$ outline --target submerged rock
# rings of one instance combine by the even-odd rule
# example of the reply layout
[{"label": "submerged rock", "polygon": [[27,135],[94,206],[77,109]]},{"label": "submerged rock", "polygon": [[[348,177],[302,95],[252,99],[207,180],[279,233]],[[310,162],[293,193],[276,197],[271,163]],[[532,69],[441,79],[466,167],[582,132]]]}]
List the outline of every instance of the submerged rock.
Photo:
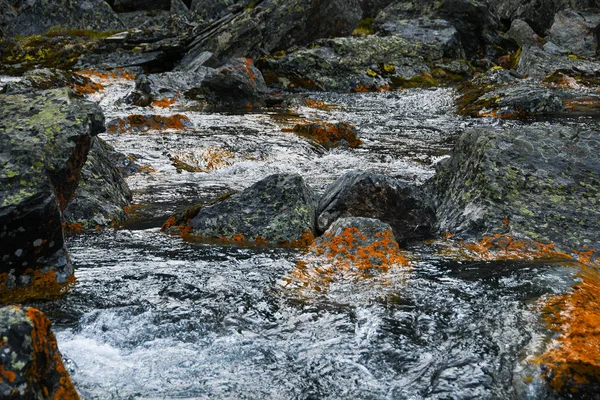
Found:
[{"label": "submerged rock", "polygon": [[[178,229],[180,233],[204,239],[221,239],[227,241],[266,244],[264,243],[301,245],[313,235],[314,229],[317,204],[312,190],[299,175],[287,174],[275,174],[262,180],[240,193],[231,196],[217,203],[194,210],[198,214],[188,213],[189,225]],[[169,229],[170,225],[164,228]]]},{"label": "submerged rock", "polygon": [[488,235],[501,234],[520,235],[535,240],[550,241],[565,249],[580,249],[587,245],[592,249],[600,249],[600,238],[597,227],[600,210],[597,206],[600,196],[600,136],[597,130],[556,125],[551,127],[543,126],[524,126],[497,130],[473,129],[463,134],[456,144],[450,159],[440,164],[433,182],[437,192],[437,225],[440,232],[449,232],[460,237],[479,239]]},{"label": "submerged rock", "polygon": [[192,43],[192,48],[180,64],[187,65],[202,52],[212,52],[217,60],[224,62],[230,58],[243,57],[256,59],[264,54],[307,44],[318,38],[349,35],[354,29],[361,18],[362,12],[357,0],[332,0],[328,1],[312,0],[264,0],[252,8],[248,8],[237,14],[224,17],[202,31]]},{"label": "submerged rock", "polygon": [[106,31],[124,29],[124,26],[112,9],[104,0],[56,0],[52,1],[42,0],[32,0],[23,3],[18,11],[18,15],[10,23],[9,31],[11,35],[27,36],[46,33],[53,28],[59,28],[65,30],[75,29],[84,30]]},{"label": "submerged rock", "polygon": [[265,105],[268,90],[261,72],[254,65],[252,60],[241,58],[231,60],[226,64],[216,70],[216,73],[207,75],[203,82],[203,92],[208,103],[218,108],[227,108],[238,109],[260,107]]},{"label": "submerged rock", "polygon": [[93,136],[104,130],[104,116],[96,104],[73,98],[68,89],[56,89],[32,94],[0,95],[0,260],[0,297],[11,296],[16,299],[11,290],[20,289],[25,297],[29,294],[42,296],[54,294],[63,284],[73,280],[73,270],[64,247],[61,214],[75,193]]},{"label": "submerged rock", "polygon": [[319,232],[325,232],[334,221],[340,218],[351,217],[358,217],[375,218],[390,225],[398,242],[403,243],[411,240],[422,239],[426,237],[431,233],[435,220],[435,212],[424,194],[416,187],[402,183],[381,175],[359,171],[353,171],[344,175],[326,189],[319,202],[317,222],[317,228]]},{"label": "submerged rock", "polygon": [[0,344],[0,397],[4,399],[80,399],[72,383],[68,372],[63,364],[61,354],[58,349],[55,336],[51,329],[52,324],[44,314],[35,308],[27,308],[20,306],[8,306],[0,309],[0,336],[2,340]]},{"label": "submerged rock", "polygon": [[72,231],[88,230],[124,222],[128,217],[126,209],[131,204],[132,194],[121,172],[114,164],[114,159],[118,157],[114,148],[98,137],[94,138],[85,164],[82,169],[81,179],[74,196],[64,212],[64,221],[68,229]]}]

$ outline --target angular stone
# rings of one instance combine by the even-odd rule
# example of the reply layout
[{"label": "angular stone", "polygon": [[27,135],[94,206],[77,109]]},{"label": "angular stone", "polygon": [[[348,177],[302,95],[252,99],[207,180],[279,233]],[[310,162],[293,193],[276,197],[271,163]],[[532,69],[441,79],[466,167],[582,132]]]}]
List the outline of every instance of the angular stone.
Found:
[{"label": "angular stone", "polygon": [[553,24],[549,31],[549,39],[556,44],[564,48],[571,53],[576,55],[588,57],[596,57],[600,41],[600,10],[581,11],[565,10],[556,14]]}]

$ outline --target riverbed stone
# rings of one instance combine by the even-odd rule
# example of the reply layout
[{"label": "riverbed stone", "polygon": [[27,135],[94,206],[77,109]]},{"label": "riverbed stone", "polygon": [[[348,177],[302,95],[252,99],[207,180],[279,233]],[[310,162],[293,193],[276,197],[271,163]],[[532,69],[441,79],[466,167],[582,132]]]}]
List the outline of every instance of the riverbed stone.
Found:
[{"label": "riverbed stone", "polygon": [[73,29],[101,31],[119,30],[125,27],[116,14],[104,0],[56,0],[52,1],[42,0],[32,0],[23,3],[19,9],[17,15],[10,24],[9,33],[13,35],[27,36],[47,33],[51,28],[58,28],[66,30]]},{"label": "riverbed stone", "polygon": [[61,216],[75,192],[93,137],[104,130],[104,117],[98,105],[75,98],[68,88],[37,92],[30,94],[0,95],[0,238],[0,257],[1,297],[9,296],[14,289],[25,291],[29,288],[39,295],[52,294],[64,284],[73,280],[73,269],[64,246]]},{"label": "riverbed stone", "polygon": [[114,160],[119,157],[113,147],[99,137],[92,138],[92,144],[85,164],[82,169],[80,182],[71,201],[64,212],[63,217],[67,230],[74,232],[78,232],[82,230],[89,230],[123,223],[128,218],[127,209],[131,205],[132,193],[124,179],[122,172],[114,164]]},{"label": "riverbed stone", "polygon": [[600,40],[600,10],[578,11],[567,9],[556,14],[553,24],[549,31],[549,40],[562,47],[572,54],[588,57],[596,57]]},{"label": "riverbed stone", "polygon": [[600,136],[594,128],[576,127],[556,124],[552,127],[543,125],[501,129],[486,128],[472,129],[464,133],[457,142],[450,158],[439,165],[433,182],[437,192],[437,226],[441,233],[448,232],[462,238],[476,239],[495,234],[507,234],[526,237],[539,241],[550,241],[566,250],[583,248],[600,249],[600,238],[597,227],[600,210],[596,205],[600,199]]},{"label": "riverbed stone", "polygon": [[243,191],[213,205],[202,207],[189,223],[191,230],[190,235],[208,239],[224,239],[230,241],[252,242],[278,244],[292,244],[303,240],[314,233],[316,211],[317,205],[314,192],[304,181],[300,175],[294,174],[274,174],[260,181]]},{"label": "riverbed stone", "polygon": [[55,336],[51,329],[52,323],[43,313],[34,308],[19,306],[7,306],[0,309],[0,336],[2,340],[0,344],[0,366],[2,370],[0,378],[0,396],[4,399],[79,399],[68,372],[64,367],[61,354],[58,348]]},{"label": "riverbed stone", "polygon": [[375,218],[390,225],[394,232],[397,242],[404,243],[408,241],[426,238],[432,231],[435,220],[435,211],[425,195],[421,192],[419,188],[390,178],[382,175],[361,171],[351,171],[341,177],[327,188],[319,201],[317,224],[318,232],[325,232],[338,218],[353,217]]},{"label": "riverbed stone", "polygon": [[72,72],[55,69],[44,68],[28,71],[24,74],[21,80],[12,82],[7,82],[1,90],[2,93],[11,94],[28,93],[40,90],[45,90],[66,87],[76,88],[77,87],[84,87],[92,85],[92,81],[88,78]]}]

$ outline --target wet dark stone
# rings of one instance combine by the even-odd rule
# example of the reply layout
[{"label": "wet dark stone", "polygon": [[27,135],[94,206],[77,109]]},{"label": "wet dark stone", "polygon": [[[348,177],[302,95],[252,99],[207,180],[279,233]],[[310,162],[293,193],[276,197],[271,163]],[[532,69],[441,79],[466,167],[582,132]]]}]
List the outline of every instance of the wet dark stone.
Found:
[{"label": "wet dark stone", "polygon": [[80,182],[71,201],[63,214],[67,226],[76,224],[78,229],[93,229],[98,226],[103,227],[116,223],[122,223],[129,217],[125,208],[131,204],[132,194],[119,168],[114,165],[113,160],[120,157],[111,145],[96,137],[94,139],[85,164],[82,169]]},{"label": "wet dark stone", "polygon": [[61,216],[78,185],[81,171],[90,148],[92,137],[104,130],[104,119],[101,109],[95,104],[74,98],[68,89],[57,89],[30,94],[0,95],[0,238],[0,257],[2,261],[0,271],[4,276],[6,286],[3,290],[30,283],[29,274],[43,268],[45,272],[54,271],[57,283],[65,282],[74,272],[68,261],[63,243]]},{"label": "wet dark stone", "polygon": [[80,399],[63,364],[61,354],[58,349],[55,336],[51,329],[51,323],[43,313],[34,308],[27,308],[20,306],[8,306],[0,309],[0,336],[2,340],[0,344],[0,366],[2,370],[2,379],[0,383],[0,396],[4,399],[43,399],[47,398]]},{"label": "wet dark stone", "polygon": [[40,90],[45,90],[65,87],[84,86],[92,83],[90,79],[80,75],[70,72],[54,69],[36,69],[25,73],[22,80],[11,82],[7,82],[0,92],[10,94],[28,93]]},{"label": "wet dark stone", "polygon": [[435,221],[435,213],[422,191],[417,187],[399,182],[385,176],[361,171],[353,171],[344,175],[326,189],[319,202],[317,222],[317,228],[319,232],[324,232],[337,219],[347,217],[362,217],[378,219],[391,226],[398,242],[403,243],[411,240],[422,239],[429,235]]},{"label": "wet dark stone", "polygon": [[242,235],[245,241],[254,241],[260,238],[274,244],[291,242],[300,239],[307,233],[313,233],[317,206],[314,194],[312,190],[299,175],[277,174],[268,177],[245,190],[226,199],[219,203],[201,208],[198,213],[189,224],[193,229],[192,234],[201,236],[205,238],[226,238],[231,239],[236,235]]},{"label": "wet dark stone", "polygon": [[126,12],[146,10],[164,10],[168,11],[171,7],[171,0],[114,0],[112,6],[115,11],[120,12]]},{"label": "wet dark stone", "polygon": [[439,165],[434,181],[437,192],[437,225],[440,232],[449,232],[464,237],[478,239],[486,235],[501,234],[522,235],[535,240],[548,240],[567,249],[580,249],[587,245],[594,250],[600,248],[597,224],[600,213],[596,204],[600,195],[600,158],[597,150],[600,146],[600,135],[592,128],[587,129],[563,126],[523,126],[516,128],[496,129],[473,129],[463,134],[456,144],[450,159]]}]

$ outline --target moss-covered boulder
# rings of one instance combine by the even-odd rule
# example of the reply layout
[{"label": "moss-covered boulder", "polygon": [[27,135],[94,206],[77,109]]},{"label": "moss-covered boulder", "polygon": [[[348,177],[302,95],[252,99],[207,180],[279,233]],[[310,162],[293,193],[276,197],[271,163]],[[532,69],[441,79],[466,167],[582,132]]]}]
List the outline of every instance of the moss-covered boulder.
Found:
[{"label": "moss-covered boulder", "polygon": [[107,2],[103,0],[32,0],[23,3],[18,10],[18,14],[11,22],[9,26],[9,33],[14,36],[18,35],[23,36],[43,34],[54,28],[104,31],[124,29],[124,26]]},{"label": "moss-covered boulder", "polygon": [[350,35],[362,17],[362,12],[357,0],[265,0],[254,3],[255,7],[249,7],[238,13],[219,20],[199,33],[193,43],[190,51],[182,61],[182,65],[190,64],[200,53],[207,51],[214,53],[215,58],[223,63],[232,58],[242,57],[256,59],[268,52],[273,52],[307,44],[318,38]]},{"label": "moss-covered boulder", "polygon": [[132,193],[124,179],[122,172],[114,165],[114,161],[118,156],[114,148],[100,138],[96,137],[92,139],[92,145],[88,154],[87,160],[82,169],[80,182],[71,201],[65,210],[63,218],[66,226],[70,231],[88,230],[124,222],[128,217],[126,210],[131,203]]},{"label": "moss-covered boulder", "polygon": [[359,171],[353,171],[344,175],[326,189],[319,201],[317,228],[320,233],[326,231],[333,222],[340,218],[351,217],[357,217],[374,218],[382,221],[391,226],[398,242],[403,243],[412,240],[427,238],[432,232],[435,220],[435,212],[426,195],[418,188],[381,175]]},{"label": "moss-covered boulder", "polygon": [[231,196],[215,204],[202,207],[187,213],[189,223],[183,227],[164,226],[166,230],[202,239],[214,239],[235,242],[282,245],[303,245],[314,233],[316,210],[317,205],[313,191],[304,181],[301,176],[293,174],[276,174],[263,179],[240,193]]},{"label": "moss-covered boulder", "polygon": [[44,314],[35,308],[27,308],[19,306],[9,306],[0,308],[0,362],[0,397],[4,399],[65,399],[77,400],[79,396],[72,383],[68,372],[63,364],[61,354],[58,348],[55,336],[51,329],[52,324]]},{"label": "moss-covered boulder", "polygon": [[456,144],[451,157],[439,165],[433,184],[437,191],[437,224],[440,232],[449,232],[460,237],[480,239],[484,236],[498,234],[522,235],[534,240],[548,240],[566,249],[581,249],[585,246],[600,250],[600,238],[597,225],[600,214],[600,136],[597,129],[556,124],[551,127],[543,125],[524,126],[502,129],[473,129],[463,134]]},{"label": "moss-covered boulder", "polygon": [[55,294],[64,284],[73,280],[73,270],[64,246],[61,216],[75,192],[91,143],[92,137],[104,130],[104,116],[96,104],[74,98],[69,89],[56,89],[29,94],[0,95],[0,261],[0,298],[17,298],[17,294],[39,296]]}]

